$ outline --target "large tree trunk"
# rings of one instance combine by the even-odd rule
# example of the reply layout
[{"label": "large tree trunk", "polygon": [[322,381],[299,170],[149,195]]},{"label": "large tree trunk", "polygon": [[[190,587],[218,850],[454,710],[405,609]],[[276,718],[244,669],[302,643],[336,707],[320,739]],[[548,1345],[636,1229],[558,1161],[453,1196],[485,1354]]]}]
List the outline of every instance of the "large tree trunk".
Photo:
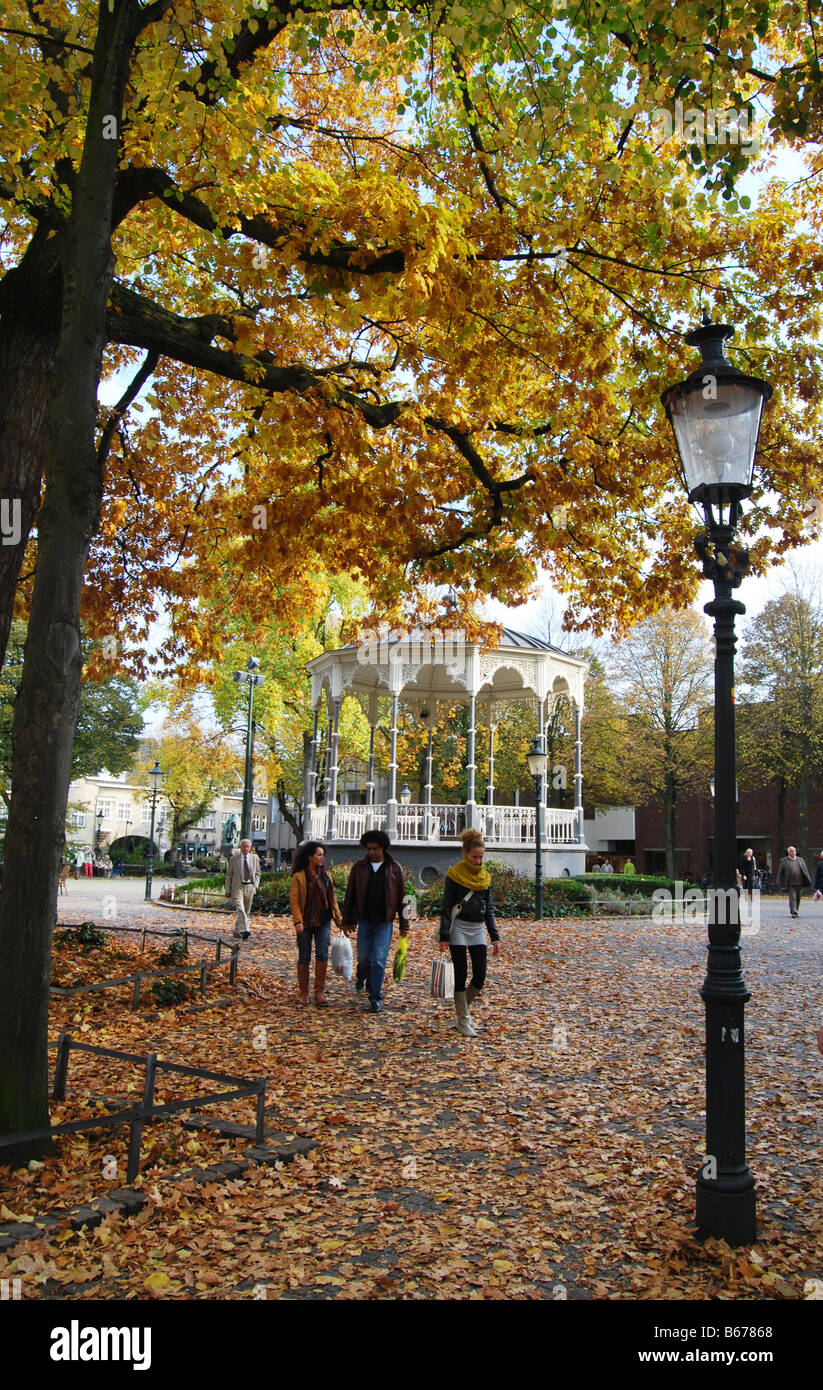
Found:
[{"label": "large tree trunk", "polygon": [[808,744],[804,742],[803,753],[798,784],[798,841],[797,850],[799,855],[805,859],[808,855],[809,842],[808,827],[808,796],[810,755]]},{"label": "large tree trunk", "polygon": [[[787,783],[785,777],[780,776],[778,780],[777,825],[777,863],[786,854],[786,834],[785,827],[786,811]],[[775,873],[778,865],[773,865]]]},{"label": "large tree trunk", "polygon": [[676,879],[676,782],[674,773],[668,771],[665,775],[664,794],[664,839],[666,870],[666,876],[671,879]]},{"label": "large tree trunk", "polygon": [[[5,844],[4,888],[0,908],[0,1134],[48,1127],[47,1045],[50,957],[81,672],[80,599],[89,545],[97,525],[102,494],[102,470],[95,451],[96,402],[106,330],[106,308],[113,267],[110,239],[112,200],[118,157],[118,141],[104,139],[104,120],[115,117],[119,128],[131,49],[140,25],[138,0],[123,0],[117,5],[100,4],[84,150],[66,226],[57,236],[63,272],[63,300],[59,342],[45,420],[43,456],[46,495],[38,523],[38,555],[21,682],[15,706],[11,809]],[[35,1143],[4,1151],[4,1160],[21,1164],[46,1146]]]},{"label": "large tree trunk", "polygon": [[6,506],[0,555],[0,668],[4,662],[12,618],[15,594],[28,538],[39,508],[43,467],[42,444],[51,377],[59,334],[61,276],[54,236],[48,239],[46,227],[38,227],[19,266],[7,272],[0,283],[0,496]]}]

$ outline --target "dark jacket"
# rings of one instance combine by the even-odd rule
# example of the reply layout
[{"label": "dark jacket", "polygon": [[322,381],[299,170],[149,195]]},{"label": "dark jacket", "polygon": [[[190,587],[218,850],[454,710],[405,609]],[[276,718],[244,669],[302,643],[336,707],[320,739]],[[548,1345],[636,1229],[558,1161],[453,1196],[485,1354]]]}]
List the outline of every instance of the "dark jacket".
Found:
[{"label": "dark jacket", "polygon": [[[370,876],[373,872],[368,855],[353,864],[350,873],[342,910],[342,918],[344,925],[354,924],[363,919],[367,887]],[[392,922],[398,915],[400,929],[404,934],[408,929],[408,922],[403,905],[406,892],[404,877],[401,867],[387,852],[384,856],[386,867],[386,906],[384,922]]]},{"label": "dark jacket", "polygon": [[485,922],[492,942],[499,941],[499,936],[492,902],[490,886],[482,891],[468,889],[446,876],[440,924],[439,941],[448,941],[451,929],[453,908],[464,900],[471,891],[472,895],[466,905],[454,916],[470,922]]},{"label": "dark jacket", "polygon": [[[777,887],[788,887],[790,866],[793,862],[787,854],[780,862],[777,878]],[[803,859],[799,856],[795,856],[794,863],[800,868],[801,874],[801,882],[799,886],[802,890],[802,886],[811,886],[811,879],[806,865]]]},{"label": "dark jacket", "polygon": [[757,866],[755,856],[749,858],[744,857],[741,866],[741,876],[744,882],[749,886],[753,885]]},{"label": "dark jacket", "polygon": [[823,891],[823,858],[818,863],[815,873],[814,886],[815,891]]}]

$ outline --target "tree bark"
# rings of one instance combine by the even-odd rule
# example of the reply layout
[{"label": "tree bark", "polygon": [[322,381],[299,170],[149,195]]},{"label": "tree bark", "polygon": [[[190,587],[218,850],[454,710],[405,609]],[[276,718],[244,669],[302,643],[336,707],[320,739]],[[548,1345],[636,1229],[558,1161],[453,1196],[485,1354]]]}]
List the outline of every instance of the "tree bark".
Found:
[{"label": "tree bark", "polygon": [[[0,1133],[48,1128],[47,1040],[51,941],[56,918],[57,881],[65,836],[65,818],[81,678],[80,601],[89,545],[98,524],[103,487],[102,470],[95,448],[96,403],[106,331],[106,307],[113,271],[110,230],[119,141],[103,138],[113,116],[120,125],[131,51],[142,21],[138,0],[121,0],[117,6],[100,3],[93,61],[87,126],[82,160],[73,185],[69,220],[55,236],[63,272],[63,297],[59,339],[43,429],[45,500],[38,521],[38,556],[20,688],[15,705],[11,808],[5,844],[4,888],[0,911]],[[4,1161],[21,1164],[49,1146],[41,1140],[4,1151]]]},{"label": "tree bark", "polygon": [[[786,850],[786,838],[785,823],[787,788],[786,778],[781,776],[778,780],[777,825],[777,838],[778,842],[777,857],[778,863],[785,854]],[[774,868],[776,873],[777,864]]]},{"label": "tree bark", "polygon": [[60,313],[60,272],[54,237],[48,240],[45,226],[37,229],[18,268],[8,271],[0,284],[0,496],[7,505],[0,554],[0,668],[4,662],[12,620],[16,590],[28,538],[39,508],[43,467],[42,443],[45,417],[59,333]]},{"label": "tree bark", "polygon": [[666,870],[667,878],[676,879],[676,778],[673,772],[667,771],[665,775],[664,794],[664,839]]}]

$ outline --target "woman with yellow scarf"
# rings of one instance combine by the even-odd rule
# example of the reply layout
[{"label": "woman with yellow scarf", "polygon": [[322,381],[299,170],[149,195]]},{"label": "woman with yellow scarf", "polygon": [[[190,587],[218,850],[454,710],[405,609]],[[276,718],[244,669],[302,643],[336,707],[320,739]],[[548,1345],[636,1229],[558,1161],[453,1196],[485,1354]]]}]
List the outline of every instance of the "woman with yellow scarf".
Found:
[{"label": "woman with yellow scarf", "polygon": [[[485,981],[487,959],[486,928],[493,944],[493,955],[499,954],[499,938],[490,891],[490,874],[482,867],[485,850],[483,838],[478,830],[468,829],[460,835],[463,851],[463,861],[447,869],[440,925],[439,940],[441,953],[450,950],[454,968],[454,999],[458,1031],[465,1036],[478,1036],[470,1014],[471,1003],[480,995]],[[467,949],[472,963],[472,978],[467,990]]]}]

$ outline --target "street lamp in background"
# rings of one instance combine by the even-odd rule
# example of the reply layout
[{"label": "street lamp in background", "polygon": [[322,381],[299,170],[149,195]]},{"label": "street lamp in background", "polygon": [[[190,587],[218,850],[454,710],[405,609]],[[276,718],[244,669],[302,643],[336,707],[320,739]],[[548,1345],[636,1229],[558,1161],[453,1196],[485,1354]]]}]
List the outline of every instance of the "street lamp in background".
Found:
[{"label": "street lamp in background", "polygon": [[245,671],[234,671],[233,681],[239,685],[248,684],[248,699],[244,785],[241,819],[241,840],[250,838],[252,798],[253,711],[254,688],[263,684],[266,677],[259,673],[260,661],[253,657],[249,657]]},{"label": "street lamp in background", "polygon": [[96,819],[96,829],[95,850],[99,852],[102,838],[102,825],[104,817],[102,806],[98,811]]},{"label": "street lamp in background", "polygon": [[403,787],[400,793],[400,800],[402,804],[407,805],[410,803],[412,793],[407,783],[404,783]]},{"label": "street lamp in background", "polygon": [[540,736],[536,735],[531,748],[526,756],[529,771],[534,783],[536,818],[536,857],[535,880],[535,919],[542,922],[543,912],[542,849],[542,814],[544,781],[548,760]]},{"label": "street lamp in background", "polygon": [[164,775],[156,758],[154,767],[150,770],[149,775],[152,780],[152,792],[151,815],[149,844],[147,862],[145,901],[151,900],[152,894],[152,883],[156,805],[159,787]]},{"label": "street lamp in background", "polygon": [[756,1240],[756,1193],[745,1159],[745,1088],[744,1007],[750,996],[743,979],[740,956],[739,896],[737,874],[734,694],[735,615],[745,613],[744,605],[731,597],[748,566],[748,553],[734,543],[742,500],[750,495],[763,406],[773,393],[769,383],[743,374],[724,358],[723,343],[735,333],[731,326],[712,324],[704,312],[702,326],[687,335],[685,341],[701,351],[703,361],[686,380],[668,388],[661,397],[674,434],[690,502],[703,506],[706,529],[694,538],[705,577],[713,581],[715,597],[703,610],[714,619],[715,655],[714,887],[708,894],[708,969],[701,991],[706,1013],[706,1156],[696,1183],[696,1220],[700,1237],[720,1237],[735,1247]]}]

